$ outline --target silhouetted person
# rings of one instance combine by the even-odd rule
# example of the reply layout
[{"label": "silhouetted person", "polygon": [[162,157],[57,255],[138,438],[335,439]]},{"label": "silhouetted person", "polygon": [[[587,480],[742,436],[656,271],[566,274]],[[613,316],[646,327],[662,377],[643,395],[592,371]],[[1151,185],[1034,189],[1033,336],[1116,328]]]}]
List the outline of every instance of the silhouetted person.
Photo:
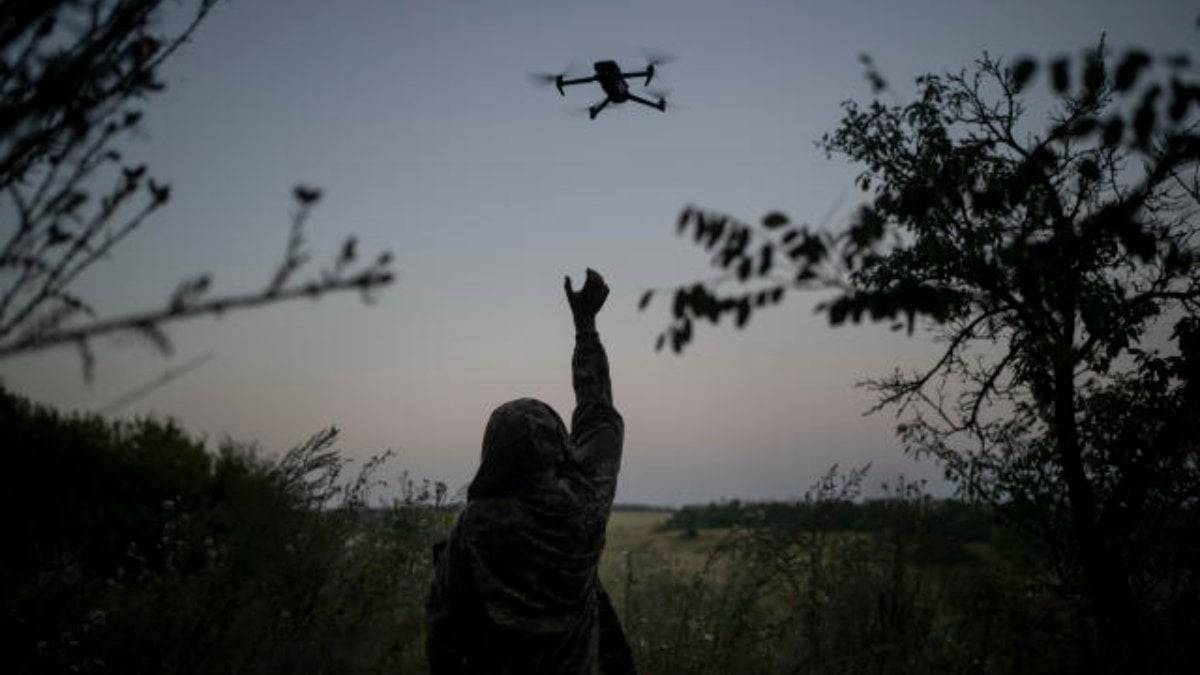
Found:
[{"label": "silhouetted person", "polygon": [[467,504],[447,541],[435,547],[436,569],[427,606],[427,651],[433,675],[449,673],[580,673],[634,673],[633,659],[619,623],[597,573],[617,481],[623,442],[623,420],[613,406],[608,362],[594,325],[609,291],[601,275],[589,268],[583,289],[573,292],[569,276],[564,284],[575,325],[576,341],[572,364],[576,401],[570,436],[556,411],[541,401],[525,398],[505,403],[492,413],[484,433],[481,465],[468,491]]}]

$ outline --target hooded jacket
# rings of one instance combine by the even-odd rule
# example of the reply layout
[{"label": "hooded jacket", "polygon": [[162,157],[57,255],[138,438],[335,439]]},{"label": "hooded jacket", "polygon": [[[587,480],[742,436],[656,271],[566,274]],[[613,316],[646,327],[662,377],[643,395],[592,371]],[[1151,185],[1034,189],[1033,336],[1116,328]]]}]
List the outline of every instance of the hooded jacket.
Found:
[{"label": "hooded jacket", "polygon": [[492,413],[485,430],[480,467],[468,490],[468,502],[447,541],[435,548],[435,573],[427,606],[427,649],[432,673],[555,673],[574,674],[635,672],[631,655],[616,615],[597,575],[619,469],[623,438],[623,420],[613,406],[606,354],[594,329],[578,330],[572,364],[576,402],[570,435],[556,411],[540,400],[525,398],[504,403]]}]

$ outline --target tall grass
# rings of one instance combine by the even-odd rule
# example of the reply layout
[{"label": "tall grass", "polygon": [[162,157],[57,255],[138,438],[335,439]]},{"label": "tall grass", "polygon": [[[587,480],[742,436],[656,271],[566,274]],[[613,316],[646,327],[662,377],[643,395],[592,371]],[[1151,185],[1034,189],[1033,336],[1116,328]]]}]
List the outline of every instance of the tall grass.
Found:
[{"label": "tall grass", "polygon": [[451,517],[443,485],[418,484],[402,475],[398,498],[385,507],[370,502],[385,455],[373,459],[351,477],[335,446],[337,430],[322,431],[276,460],[263,459],[252,446],[226,442],[212,454],[172,423],[152,420],[115,424],[89,417],[65,417],[5,395],[0,421],[10,442],[4,451],[10,470],[4,478],[3,538],[14,555],[4,557],[2,623],[7,646],[0,654],[0,671],[16,673],[85,672],[158,673],[305,673],[414,672],[424,670],[422,618],[431,544],[445,531]]},{"label": "tall grass", "polygon": [[[832,470],[810,489],[797,507],[803,518],[778,518],[779,510],[743,505],[741,519],[725,530],[700,567],[683,571],[650,552],[627,553],[622,559],[624,586],[614,593],[642,673],[1011,673],[1079,672],[1081,665],[1081,641],[1071,613],[1046,576],[1033,573],[998,547],[988,545],[987,555],[962,555],[961,546],[932,515],[942,510],[915,484],[901,482],[887,498],[870,505],[876,525],[869,529],[846,529],[846,504],[857,501],[865,472]],[[662,536],[697,537],[693,523],[684,518],[679,532]]]}]

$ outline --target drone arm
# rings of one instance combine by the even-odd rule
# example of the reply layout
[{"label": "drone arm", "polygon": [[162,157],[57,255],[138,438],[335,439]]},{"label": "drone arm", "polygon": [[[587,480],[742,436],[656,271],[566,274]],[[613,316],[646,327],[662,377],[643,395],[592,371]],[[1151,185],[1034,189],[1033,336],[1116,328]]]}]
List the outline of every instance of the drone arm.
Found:
[{"label": "drone arm", "polygon": [[660,98],[658,102],[653,102],[649,100],[631,93],[632,94],[628,94],[628,99],[659,110],[665,112],[666,103],[665,99]]},{"label": "drone arm", "polygon": [[556,81],[557,86],[568,86],[592,82],[596,80],[596,76],[572,79],[564,79],[560,76]]},{"label": "drone arm", "polygon": [[637,78],[642,77],[648,78],[644,84],[648,84],[654,73],[654,69],[653,66],[649,66],[646,70],[641,71],[621,73],[621,77],[625,79]]},{"label": "drone arm", "polygon": [[596,104],[592,106],[588,109],[589,113],[590,119],[594,120],[601,110],[602,110],[607,106],[611,99],[606,97],[605,99]]}]

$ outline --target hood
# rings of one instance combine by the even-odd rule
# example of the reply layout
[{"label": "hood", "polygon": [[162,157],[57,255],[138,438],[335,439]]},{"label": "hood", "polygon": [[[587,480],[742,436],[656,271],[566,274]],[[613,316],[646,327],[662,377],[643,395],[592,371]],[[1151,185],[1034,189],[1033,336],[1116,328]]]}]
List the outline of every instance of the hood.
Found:
[{"label": "hood", "polygon": [[557,413],[547,404],[537,399],[522,398],[501,405],[491,414],[484,435],[480,467],[468,490],[468,502],[475,499],[517,496],[549,481],[567,461],[569,438],[565,425]]}]

